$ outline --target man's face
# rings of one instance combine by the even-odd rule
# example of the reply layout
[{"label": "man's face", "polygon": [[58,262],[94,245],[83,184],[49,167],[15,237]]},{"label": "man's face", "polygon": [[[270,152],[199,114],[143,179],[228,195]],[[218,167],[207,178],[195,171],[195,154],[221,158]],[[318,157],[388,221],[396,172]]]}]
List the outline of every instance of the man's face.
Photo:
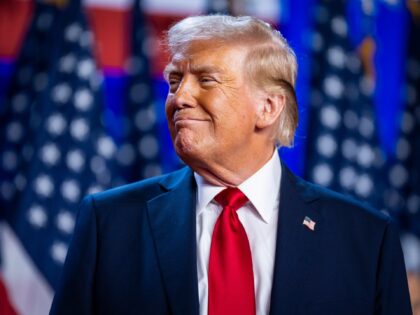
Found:
[{"label": "man's face", "polygon": [[257,92],[245,73],[246,48],[242,46],[226,45],[221,45],[211,41],[201,41],[190,44],[186,50],[175,54],[165,71],[169,86],[169,90],[166,102],[166,113],[170,132],[177,154],[188,164],[193,167],[197,165],[201,167],[215,163],[226,164],[233,163],[244,154],[248,155],[253,149],[252,138],[255,132],[255,128],[257,105],[256,96]]}]

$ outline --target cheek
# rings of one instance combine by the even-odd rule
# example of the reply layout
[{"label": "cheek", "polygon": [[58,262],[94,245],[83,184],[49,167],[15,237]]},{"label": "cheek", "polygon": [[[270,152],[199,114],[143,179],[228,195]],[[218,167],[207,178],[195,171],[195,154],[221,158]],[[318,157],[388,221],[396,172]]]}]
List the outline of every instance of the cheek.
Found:
[{"label": "cheek", "polygon": [[230,110],[226,110],[222,113],[217,114],[216,120],[217,129],[224,132],[224,133],[228,133],[232,136],[239,132],[243,132],[245,130],[249,130],[249,131],[253,130],[253,121],[254,119],[251,111],[245,111],[245,109],[238,110],[236,109],[232,109]]},{"label": "cheek", "polygon": [[169,123],[170,119],[168,118],[172,117],[173,111],[172,101],[170,96],[167,96],[167,98],[165,102],[165,113]]},{"label": "cheek", "polygon": [[168,97],[165,104],[165,113],[168,127],[172,135],[174,128],[174,124],[172,120],[173,115],[174,111],[174,106],[170,104],[172,104],[172,102],[169,96]]}]

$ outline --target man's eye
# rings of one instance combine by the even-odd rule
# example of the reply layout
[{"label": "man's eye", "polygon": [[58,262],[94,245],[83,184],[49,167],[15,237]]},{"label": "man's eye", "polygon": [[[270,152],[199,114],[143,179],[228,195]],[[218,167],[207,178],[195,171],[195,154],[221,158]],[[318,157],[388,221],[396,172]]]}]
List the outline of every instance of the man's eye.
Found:
[{"label": "man's eye", "polygon": [[169,79],[168,82],[170,92],[174,93],[177,90],[180,83],[180,80],[178,79]]},{"label": "man's eye", "polygon": [[208,83],[212,83],[217,81],[214,78],[210,77],[202,77],[201,79],[200,77],[200,82],[205,84]]},{"label": "man's eye", "polygon": [[179,84],[179,79],[169,79],[168,84],[169,82],[170,87],[171,86]]}]

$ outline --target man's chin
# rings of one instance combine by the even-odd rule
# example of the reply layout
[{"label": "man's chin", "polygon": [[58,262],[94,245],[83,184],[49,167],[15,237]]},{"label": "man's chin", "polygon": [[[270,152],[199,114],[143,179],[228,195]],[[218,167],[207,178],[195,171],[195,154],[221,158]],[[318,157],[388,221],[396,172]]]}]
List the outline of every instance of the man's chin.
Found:
[{"label": "man's chin", "polygon": [[174,143],[175,151],[182,161],[188,165],[190,165],[198,163],[203,159],[203,155],[204,155],[203,151],[197,144],[184,141],[175,141]]},{"label": "man's chin", "polygon": [[183,143],[184,144],[181,144],[175,145],[175,150],[177,154],[182,160],[187,159],[194,159],[199,157],[200,156],[199,151],[196,147],[192,145],[188,145]]}]

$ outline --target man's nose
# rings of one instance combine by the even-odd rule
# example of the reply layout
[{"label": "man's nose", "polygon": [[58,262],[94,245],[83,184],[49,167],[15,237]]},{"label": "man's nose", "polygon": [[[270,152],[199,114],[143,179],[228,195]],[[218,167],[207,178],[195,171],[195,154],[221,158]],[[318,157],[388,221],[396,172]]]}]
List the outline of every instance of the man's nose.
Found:
[{"label": "man's nose", "polygon": [[173,101],[177,107],[191,107],[195,105],[196,88],[192,79],[188,78],[189,77],[184,77],[177,89],[174,95]]}]

